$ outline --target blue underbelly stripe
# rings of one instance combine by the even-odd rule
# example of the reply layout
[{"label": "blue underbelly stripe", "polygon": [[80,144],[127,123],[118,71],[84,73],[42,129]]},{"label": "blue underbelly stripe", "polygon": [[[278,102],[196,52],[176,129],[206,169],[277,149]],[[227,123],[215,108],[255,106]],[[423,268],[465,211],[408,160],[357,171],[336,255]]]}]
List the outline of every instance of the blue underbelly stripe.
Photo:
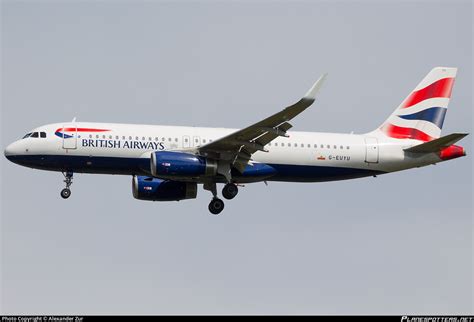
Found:
[{"label": "blue underbelly stripe", "polygon": [[[150,159],[144,158],[97,157],[77,156],[39,155],[30,155],[26,156],[7,156],[11,161],[25,166],[39,169],[55,171],[68,171],[80,173],[92,173],[134,175],[149,175]],[[267,164],[276,170],[276,173],[271,177],[264,179],[270,181],[285,181],[310,182],[340,180],[370,176],[384,173],[385,172],[365,169],[321,166],[294,165],[280,164]],[[234,178],[238,181],[251,181],[249,176],[243,176],[233,171]]]},{"label": "blue underbelly stripe", "polygon": [[269,179],[269,181],[273,180],[278,181],[295,181],[299,182],[312,181],[327,181],[340,180],[370,176],[384,173],[385,172],[366,169],[348,168],[340,167],[318,166],[296,165],[272,164],[268,164],[277,170],[277,174],[273,177]]}]

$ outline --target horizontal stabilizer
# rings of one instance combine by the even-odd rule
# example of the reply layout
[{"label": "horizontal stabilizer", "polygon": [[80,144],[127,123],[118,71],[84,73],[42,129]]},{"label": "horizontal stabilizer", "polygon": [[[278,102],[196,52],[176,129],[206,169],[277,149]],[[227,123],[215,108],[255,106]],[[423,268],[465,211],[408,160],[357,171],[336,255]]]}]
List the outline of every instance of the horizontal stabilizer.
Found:
[{"label": "horizontal stabilizer", "polygon": [[418,153],[428,153],[437,152],[457,142],[469,134],[467,133],[453,133],[425,143],[423,143],[403,150],[407,152]]}]

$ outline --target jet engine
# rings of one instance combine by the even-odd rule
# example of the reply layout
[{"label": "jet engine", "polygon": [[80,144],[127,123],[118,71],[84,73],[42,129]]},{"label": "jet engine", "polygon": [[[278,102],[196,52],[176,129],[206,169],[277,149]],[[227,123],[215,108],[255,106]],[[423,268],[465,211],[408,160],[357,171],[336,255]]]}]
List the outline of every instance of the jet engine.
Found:
[{"label": "jet engine", "polygon": [[197,184],[177,181],[165,180],[143,176],[134,176],[132,183],[132,190],[134,198],[141,200],[160,201],[177,201],[187,199],[195,199],[197,195]]},{"label": "jet engine", "polygon": [[151,154],[151,172],[154,177],[166,177],[170,178],[183,177],[187,178],[191,177],[208,176],[214,176],[217,172],[217,161],[208,159],[204,157],[198,156],[193,154],[180,152],[161,151],[159,152],[155,152]]}]

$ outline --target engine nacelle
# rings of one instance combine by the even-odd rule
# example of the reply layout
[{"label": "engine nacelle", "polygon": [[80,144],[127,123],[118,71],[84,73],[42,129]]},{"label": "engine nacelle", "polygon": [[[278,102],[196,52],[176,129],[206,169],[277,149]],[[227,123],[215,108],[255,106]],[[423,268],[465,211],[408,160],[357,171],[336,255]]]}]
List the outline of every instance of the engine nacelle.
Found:
[{"label": "engine nacelle", "polygon": [[178,152],[162,151],[160,152],[155,152],[151,154],[151,173],[156,177],[168,177],[170,178],[183,177],[215,176],[217,172],[217,161],[208,159],[203,157],[188,153]]},{"label": "engine nacelle", "polygon": [[184,182],[165,180],[143,176],[134,176],[132,183],[132,190],[134,198],[141,200],[160,201],[175,201],[187,199],[194,199],[197,195],[197,184]]}]

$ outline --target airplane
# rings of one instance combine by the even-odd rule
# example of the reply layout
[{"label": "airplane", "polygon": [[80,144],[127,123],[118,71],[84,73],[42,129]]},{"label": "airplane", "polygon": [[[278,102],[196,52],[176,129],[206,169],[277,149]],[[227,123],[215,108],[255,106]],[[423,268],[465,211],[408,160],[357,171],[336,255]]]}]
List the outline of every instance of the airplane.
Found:
[{"label": "airplane", "polygon": [[211,214],[218,215],[224,208],[224,203],[217,195],[217,184],[224,184],[221,195],[226,199],[234,199],[243,184],[272,181],[295,182],[321,182],[374,176],[438,163],[467,155],[465,149],[455,144],[469,133],[457,133],[441,136],[441,132],[456,75],[457,68],[437,67],[432,69],[387,119],[377,129],[365,134],[322,133],[288,131],[292,126],[289,122],[313,104],[326,76],[322,75],[298,102],[248,127],[239,129],[76,122],[76,121],[44,125],[29,131],[23,138],[8,145],[4,152],[7,159],[17,164],[36,169],[63,172],[66,187],[59,193],[63,199],[70,198],[73,173],[114,174],[132,176],[132,192],[136,199],[154,201],[176,201],[196,198],[198,184],[212,193],[212,199],[208,207]]}]

